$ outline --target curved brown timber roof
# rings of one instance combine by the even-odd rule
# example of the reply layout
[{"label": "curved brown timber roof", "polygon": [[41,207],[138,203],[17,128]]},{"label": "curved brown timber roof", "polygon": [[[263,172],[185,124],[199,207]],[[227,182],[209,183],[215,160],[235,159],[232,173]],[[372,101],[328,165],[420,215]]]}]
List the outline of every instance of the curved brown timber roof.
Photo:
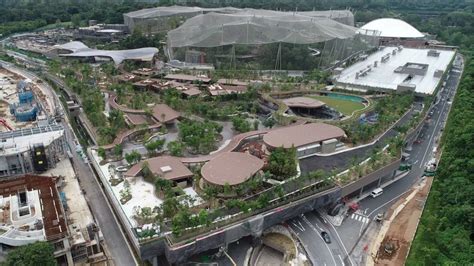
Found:
[{"label": "curved brown timber roof", "polygon": [[291,98],[285,99],[283,101],[288,107],[292,107],[311,108],[319,108],[325,105],[325,103],[316,99],[311,98],[307,97],[295,97]]},{"label": "curved brown timber roof", "polygon": [[226,152],[212,159],[202,167],[201,172],[202,177],[209,183],[217,185],[225,185],[226,183],[230,185],[236,185],[242,183],[251,177],[261,169],[263,168],[264,162],[258,158],[247,153],[233,152]]},{"label": "curved brown timber roof", "polygon": [[344,131],[338,127],[332,125],[321,123],[308,123],[310,124],[305,124],[280,128],[271,131],[263,136],[264,143],[273,148],[280,147],[289,148],[293,147],[299,148],[299,147],[335,138],[340,138],[345,135]]}]

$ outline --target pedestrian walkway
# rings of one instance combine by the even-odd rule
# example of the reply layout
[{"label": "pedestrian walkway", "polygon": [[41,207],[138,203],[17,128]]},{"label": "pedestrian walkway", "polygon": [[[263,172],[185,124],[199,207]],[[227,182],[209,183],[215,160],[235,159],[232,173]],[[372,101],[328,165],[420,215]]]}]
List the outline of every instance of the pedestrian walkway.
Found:
[{"label": "pedestrian walkway", "polygon": [[364,224],[366,224],[371,220],[366,216],[361,214],[353,213],[350,217],[350,219],[360,222]]}]

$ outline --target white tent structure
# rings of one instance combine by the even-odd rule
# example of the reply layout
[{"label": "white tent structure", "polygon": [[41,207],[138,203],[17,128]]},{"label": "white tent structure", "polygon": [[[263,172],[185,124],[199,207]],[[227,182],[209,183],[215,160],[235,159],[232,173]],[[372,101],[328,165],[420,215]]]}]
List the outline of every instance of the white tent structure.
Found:
[{"label": "white tent structure", "polygon": [[123,62],[121,61],[128,60],[152,61],[154,56],[154,55],[158,53],[158,49],[154,47],[148,47],[135,49],[123,50],[99,50],[90,48],[83,43],[78,41],[74,41],[60,45],[56,45],[52,47],[52,50],[64,51],[68,51],[68,53],[59,53],[59,56],[66,57],[87,57],[108,58],[114,61],[114,62],[117,65]]},{"label": "white tent structure", "polygon": [[364,34],[373,35],[375,31],[380,33],[379,37],[392,38],[408,38],[412,39],[417,38],[423,38],[424,34],[419,31],[411,25],[404,21],[399,19],[389,18],[380,18],[382,19],[377,19],[370,22],[361,27],[358,32]]}]

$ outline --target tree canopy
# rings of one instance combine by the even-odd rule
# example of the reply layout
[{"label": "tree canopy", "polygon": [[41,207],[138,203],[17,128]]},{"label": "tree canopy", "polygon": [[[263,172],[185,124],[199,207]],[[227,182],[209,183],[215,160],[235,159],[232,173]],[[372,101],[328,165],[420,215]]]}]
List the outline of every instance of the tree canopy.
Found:
[{"label": "tree canopy", "polygon": [[280,147],[272,151],[269,158],[268,164],[268,168],[269,172],[278,178],[283,179],[289,178],[294,176],[297,172],[296,148],[287,149]]},{"label": "tree canopy", "polygon": [[0,265],[11,266],[15,265],[30,266],[42,265],[45,266],[52,266],[57,265],[56,261],[53,255],[54,251],[53,247],[50,243],[46,242],[35,242],[35,243],[22,246],[16,248],[9,252],[5,261]]},{"label": "tree canopy", "polygon": [[455,98],[443,139],[444,145],[443,152],[425,209],[423,213],[411,251],[407,261],[407,265],[419,264],[424,265],[471,265],[474,261],[473,225],[474,221],[474,181],[473,177],[474,169],[474,63],[472,59],[466,67],[464,75]]},{"label": "tree canopy", "polygon": [[206,154],[216,149],[216,142],[222,130],[222,126],[215,122],[209,121],[205,121],[201,122],[197,121],[186,120],[179,124],[179,136],[183,143],[184,143],[195,152],[203,154]]}]

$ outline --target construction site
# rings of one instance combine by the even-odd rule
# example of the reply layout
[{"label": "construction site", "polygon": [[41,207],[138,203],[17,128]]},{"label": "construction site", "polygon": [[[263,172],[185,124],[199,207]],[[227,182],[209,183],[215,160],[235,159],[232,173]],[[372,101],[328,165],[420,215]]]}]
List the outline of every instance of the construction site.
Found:
[{"label": "construction site", "polygon": [[49,85],[31,73],[9,64],[2,63],[0,70],[0,189],[2,225],[0,229],[0,256],[4,256],[13,248],[38,241],[48,241],[53,245],[55,258],[60,265],[70,265],[103,261],[107,259],[102,234],[95,221],[73,167],[73,151],[66,138],[66,131],[57,98]]}]

